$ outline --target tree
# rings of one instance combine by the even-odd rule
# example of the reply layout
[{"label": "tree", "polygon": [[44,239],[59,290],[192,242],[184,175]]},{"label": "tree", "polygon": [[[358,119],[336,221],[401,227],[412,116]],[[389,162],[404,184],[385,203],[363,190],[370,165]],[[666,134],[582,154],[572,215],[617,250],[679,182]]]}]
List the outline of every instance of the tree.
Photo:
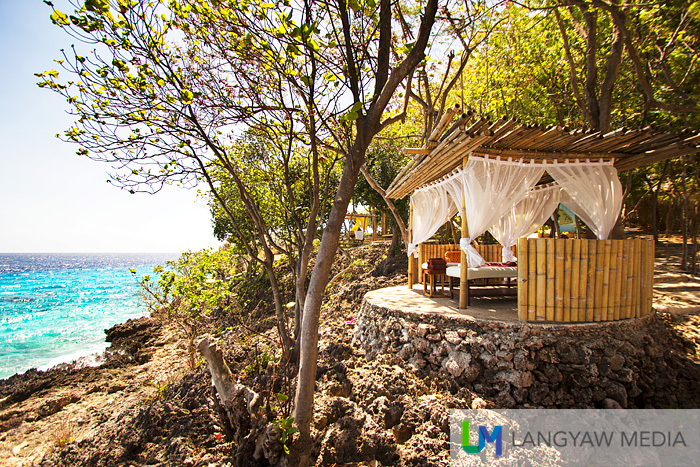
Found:
[{"label": "tree", "polygon": [[[317,351],[319,312],[345,213],[373,136],[396,120],[384,115],[396,90],[424,58],[437,9],[437,0],[427,1],[412,42],[394,31],[391,1],[335,2],[290,4],[289,0],[275,4],[230,1],[140,2],[133,0],[88,0],[69,16],[54,8],[50,19],[80,41],[96,48],[83,56],[75,49],[65,53],[60,63],[73,79],[63,82],[55,69],[42,74],[41,85],[65,95],[78,119],[75,126],[66,131],[65,138],[81,145],[80,154],[114,165],[113,183],[133,191],[158,191],[165,182],[186,185],[203,182],[222,209],[250,257],[259,258],[269,274],[275,301],[279,333],[286,354],[291,346],[280,289],[271,270],[276,242],[256,194],[238,167],[234,142],[236,127],[242,125],[281,135],[290,155],[298,145],[306,149],[311,193],[307,221],[299,227],[303,241],[299,253],[297,301],[301,313],[300,362],[295,408],[302,441],[309,442]],[[321,220],[321,184],[319,166],[324,157],[317,142],[322,141],[345,157],[334,200],[324,224],[320,249],[306,290],[308,258]],[[221,192],[223,172],[247,212],[250,231],[246,234]],[[250,236],[252,232],[263,255],[258,255]]]}]

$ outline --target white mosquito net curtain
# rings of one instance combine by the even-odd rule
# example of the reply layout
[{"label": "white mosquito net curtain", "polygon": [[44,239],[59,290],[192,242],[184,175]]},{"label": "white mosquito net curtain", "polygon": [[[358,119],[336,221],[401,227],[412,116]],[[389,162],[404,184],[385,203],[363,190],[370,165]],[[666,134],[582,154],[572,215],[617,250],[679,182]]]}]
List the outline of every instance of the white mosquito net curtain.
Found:
[{"label": "white mosquito net curtain", "polygon": [[[460,239],[460,246],[467,256],[468,267],[480,267],[485,261],[471,244],[471,240],[482,235],[488,228],[504,247],[503,261],[511,261],[515,259],[510,249],[515,243],[518,237],[532,233],[550,216],[560,201],[584,221],[600,239],[607,239],[618,217],[622,203],[622,188],[612,161],[585,162],[537,163],[518,160],[471,156],[463,169],[457,169],[453,174],[438,182],[416,190],[411,197],[413,208],[413,236],[408,248],[408,254],[417,256],[418,250],[417,245],[431,238],[443,224],[464,207],[466,213],[469,235]],[[533,189],[546,169],[561,188]]]},{"label": "white mosquito net curtain", "polygon": [[[540,179],[544,171],[543,166],[532,163],[495,158],[471,156],[465,168],[453,176],[447,189],[460,212],[464,206],[468,228],[468,236],[461,238],[460,246],[467,256],[468,267],[478,267],[484,264],[484,260],[471,244],[471,240],[481,235],[516,204],[525,197]],[[464,203],[462,203],[462,189],[464,194]]]},{"label": "white mosquito net curtain", "polygon": [[418,256],[418,250],[417,245],[431,238],[445,222],[451,218],[458,211],[445,189],[436,184],[421,188],[417,190],[412,194],[411,199],[413,210],[413,238],[407,249],[408,255]]},{"label": "white mosquito net curtain", "polygon": [[563,189],[567,193],[562,196],[562,203],[573,212],[590,227],[599,239],[607,239],[617,220],[622,206],[623,190],[613,161],[604,161],[578,161],[547,164],[546,170]]},{"label": "white mosquito net curtain", "polygon": [[515,205],[488,230],[503,247],[502,262],[513,262],[517,261],[512,249],[519,237],[527,236],[535,232],[556,210],[560,202],[561,187],[555,183],[541,187],[537,187],[530,191],[520,202]]}]

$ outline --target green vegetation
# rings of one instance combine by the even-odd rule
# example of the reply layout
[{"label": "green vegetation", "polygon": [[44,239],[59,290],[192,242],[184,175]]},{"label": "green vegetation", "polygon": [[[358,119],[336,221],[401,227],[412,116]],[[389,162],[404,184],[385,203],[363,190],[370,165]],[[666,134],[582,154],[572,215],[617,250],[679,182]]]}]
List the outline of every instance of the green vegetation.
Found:
[{"label": "green vegetation", "polygon": [[299,430],[293,426],[294,421],[294,417],[287,417],[285,418],[281,418],[275,421],[275,424],[280,434],[280,440],[283,446],[285,453],[289,455],[289,448],[287,443],[292,435]]}]

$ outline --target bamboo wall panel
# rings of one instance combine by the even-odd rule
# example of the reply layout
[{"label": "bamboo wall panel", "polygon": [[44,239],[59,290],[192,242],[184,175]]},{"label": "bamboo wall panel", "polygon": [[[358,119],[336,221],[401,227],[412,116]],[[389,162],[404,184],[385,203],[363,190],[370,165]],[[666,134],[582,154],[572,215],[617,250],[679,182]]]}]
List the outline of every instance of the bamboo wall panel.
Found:
[{"label": "bamboo wall panel", "polygon": [[588,252],[589,244],[588,240],[580,240],[579,285],[579,298],[578,321],[586,321],[586,301],[588,278]]},{"label": "bamboo wall panel", "polygon": [[531,321],[580,322],[608,321],[645,316],[652,311],[654,248],[653,239],[610,240],[530,239],[523,239],[518,241],[518,251],[522,252],[518,262],[518,314],[521,319]]},{"label": "bamboo wall panel", "polygon": [[631,246],[630,242],[622,242],[622,262],[621,275],[620,302],[620,319],[624,319],[629,317],[629,310],[630,302],[628,298],[628,276],[630,252]]},{"label": "bamboo wall panel", "polygon": [[460,249],[459,244],[433,244],[423,243],[419,245],[418,271],[418,282],[423,283],[424,272],[421,265],[432,258],[443,258],[446,251],[459,251]]},{"label": "bamboo wall panel", "polygon": [[570,321],[579,321],[578,317],[579,309],[579,284],[580,270],[581,240],[572,240],[566,243],[571,245],[571,283],[570,288],[567,288],[570,296]]}]

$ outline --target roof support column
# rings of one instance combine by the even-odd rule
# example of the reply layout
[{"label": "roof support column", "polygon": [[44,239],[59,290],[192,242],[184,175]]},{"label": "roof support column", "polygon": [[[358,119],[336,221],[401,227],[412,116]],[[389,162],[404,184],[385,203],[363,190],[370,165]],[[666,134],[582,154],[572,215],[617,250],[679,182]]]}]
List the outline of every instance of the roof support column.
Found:
[{"label": "roof support column", "polygon": [[[459,309],[466,309],[468,302],[468,270],[467,257],[465,252],[461,249],[460,262],[460,281],[459,304]],[[466,213],[466,202],[464,190],[464,186],[462,184],[462,208],[461,213],[462,229],[461,238],[469,238],[469,231]],[[469,156],[469,154],[463,157],[462,168],[466,168]]]},{"label": "roof support column", "polygon": [[[415,278],[414,261],[413,254],[408,255],[408,288],[412,289],[416,278]],[[409,228],[408,235],[409,243],[413,243],[413,204],[411,198],[409,206]]]}]

